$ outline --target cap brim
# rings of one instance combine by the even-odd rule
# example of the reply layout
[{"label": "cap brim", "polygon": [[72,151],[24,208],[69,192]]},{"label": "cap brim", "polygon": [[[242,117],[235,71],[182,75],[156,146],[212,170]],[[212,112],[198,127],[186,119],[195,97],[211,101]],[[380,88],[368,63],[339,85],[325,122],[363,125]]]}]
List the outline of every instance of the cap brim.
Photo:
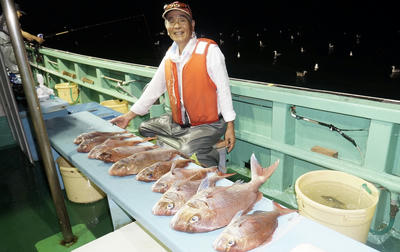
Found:
[{"label": "cap brim", "polygon": [[165,19],[167,18],[165,17],[168,12],[175,10],[180,11],[184,13],[191,19],[192,19],[192,17],[189,12],[183,10],[179,8],[172,8],[167,10],[163,13],[162,17]]}]

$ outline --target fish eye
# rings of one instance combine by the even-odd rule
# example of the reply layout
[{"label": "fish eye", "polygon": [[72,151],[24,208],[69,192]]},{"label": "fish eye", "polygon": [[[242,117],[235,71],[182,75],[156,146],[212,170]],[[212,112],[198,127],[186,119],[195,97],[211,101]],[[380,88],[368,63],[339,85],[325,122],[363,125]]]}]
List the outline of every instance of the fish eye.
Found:
[{"label": "fish eye", "polygon": [[149,178],[152,178],[154,176],[152,175],[154,174],[151,173],[147,174],[148,179]]},{"label": "fish eye", "polygon": [[229,240],[227,244],[230,248],[231,246],[235,245],[235,241],[233,240]]},{"label": "fish eye", "polygon": [[170,210],[174,207],[174,204],[173,203],[170,203],[167,205],[167,209]]},{"label": "fish eye", "polygon": [[191,217],[193,218],[190,219],[190,223],[194,223],[198,222],[199,218],[199,216],[195,215]]}]

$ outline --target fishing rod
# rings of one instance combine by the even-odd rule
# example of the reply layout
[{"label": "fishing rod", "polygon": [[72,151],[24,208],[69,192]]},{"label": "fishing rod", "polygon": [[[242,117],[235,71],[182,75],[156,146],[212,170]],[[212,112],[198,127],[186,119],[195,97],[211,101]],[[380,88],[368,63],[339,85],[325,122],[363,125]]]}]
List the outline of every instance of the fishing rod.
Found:
[{"label": "fishing rod", "polygon": [[132,16],[116,19],[112,20],[98,23],[84,26],[76,28],[73,28],[63,31],[47,35],[44,35],[44,39],[47,39],[62,35],[68,34],[74,32],[92,28],[95,27],[110,24],[120,22],[132,19],[141,17],[145,18],[146,17],[142,14],[138,15]]},{"label": "fishing rod", "polygon": [[297,115],[296,110],[296,106],[292,105],[290,108],[291,112],[291,116],[298,120],[302,120],[310,122],[316,124],[326,127],[327,127],[332,131],[334,131],[338,133],[347,140],[355,146],[359,152],[361,156],[362,159],[363,157],[360,147],[357,144],[355,140],[343,132],[344,131],[363,131],[366,129],[341,129],[331,124],[330,124],[301,116]]}]

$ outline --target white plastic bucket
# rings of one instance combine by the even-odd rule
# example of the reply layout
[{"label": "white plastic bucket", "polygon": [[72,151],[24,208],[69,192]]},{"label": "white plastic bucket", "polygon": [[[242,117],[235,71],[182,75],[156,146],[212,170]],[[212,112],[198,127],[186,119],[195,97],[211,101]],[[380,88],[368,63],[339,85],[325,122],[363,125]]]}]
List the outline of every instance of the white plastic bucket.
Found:
[{"label": "white plastic bucket", "polygon": [[63,180],[67,196],[70,201],[77,203],[89,203],[97,201],[105,197],[105,193],[93,183],[86,177],[76,168],[72,166],[69,162],[62,157],[59,157],[57,160]]},{"label": "white plastic bucket", "polygon": [[360,178],[340,171],[320,170],[305,173],[297,179],[295,186],[296,196],[300,214],[314,220],[339,232],[361,242],[366,243],[371,222],[374,215],[377,203],[379,199],[379,192],[374,185]]}]

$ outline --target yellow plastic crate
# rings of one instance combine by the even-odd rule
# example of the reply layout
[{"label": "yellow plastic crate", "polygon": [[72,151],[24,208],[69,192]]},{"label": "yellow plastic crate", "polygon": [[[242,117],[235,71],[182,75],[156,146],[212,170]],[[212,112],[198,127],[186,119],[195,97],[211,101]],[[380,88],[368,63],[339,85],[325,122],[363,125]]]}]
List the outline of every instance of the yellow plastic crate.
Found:
[{"label": "yellow plastic crate", "polygon": [[111,108],[112,109],[116,111],[124,114],[125,113],[129,112],[128,106],[128,102],[124,100],[108,100],[101,102],[100,105]]},{"label": "yellow plastic crate", "polygon": [[62,83],[54,85],[56,90],[57,90],[58,96],[60,98],[63,100],[67,101],[68,103],[72,104],[76,103],[79,97],[79,93],[78,86],[76,83]]}]

